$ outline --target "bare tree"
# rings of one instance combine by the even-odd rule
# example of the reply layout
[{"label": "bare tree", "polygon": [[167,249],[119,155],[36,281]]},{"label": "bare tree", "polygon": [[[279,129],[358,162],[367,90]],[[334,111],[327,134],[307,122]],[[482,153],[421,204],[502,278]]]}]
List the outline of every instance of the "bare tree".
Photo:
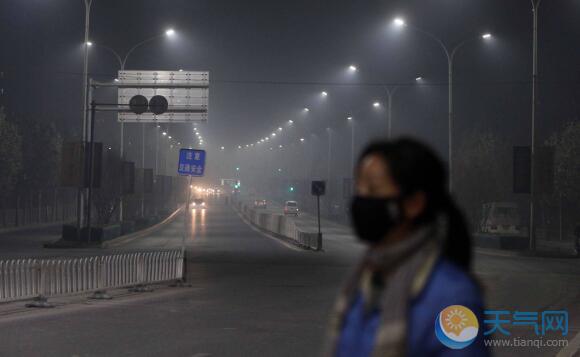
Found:
[{"label": "bare tree", "polygon": [[510,196],[511,184],[511,150],[506,140],[490,130],[472,129],[463,135],[455,152],[454,163],[454,170],[455,194],[459,202],[465,210],[468,217],[473,225],[479,221],[482,204],[486,202],[507,200]]},{"label": "bare tree", "polygon": [[103,157],[102,168],[101,183],[99,188],[94,189],[93,198],[93,202],[96,213],[96,224],[103,225],[110,223],[114,213],[118,209],[120,193],[121,169],[121,162],[118,153],[114,152],[111,150],[105,150]]},{"label": "bare tree", "polygon": [[0,202],[4,199],[8,198],[14,190],[21,171],[21,162],[22,158],[21,145],[21,138],[15,125],[8,121],[4,111],[3,107],[0,107],[0,192]]}]

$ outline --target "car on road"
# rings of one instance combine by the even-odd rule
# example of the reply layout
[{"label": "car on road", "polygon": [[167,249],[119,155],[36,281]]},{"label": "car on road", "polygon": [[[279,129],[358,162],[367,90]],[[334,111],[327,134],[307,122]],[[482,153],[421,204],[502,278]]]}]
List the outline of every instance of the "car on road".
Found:
[{"label": "car on road", "polygon": [[267,207],[267,201],[264,199],[260,199],[262,200],[255,200],[254,203],[254,208],[259,209],[266,209]]},{"label": "car on road", "polygon": [[198,208],[206,209],[206,204],[204,200],[205,199],[199,198],[195,198],[197,199],[193,199],[191,203],[191,207],[195,209]]},{"label": "car on road", "polygon": [[296,201],[286,201],[284,207],[284,214],[287,215],[293,215],[298,216],[299,214],[299,210],[298,205]]}]

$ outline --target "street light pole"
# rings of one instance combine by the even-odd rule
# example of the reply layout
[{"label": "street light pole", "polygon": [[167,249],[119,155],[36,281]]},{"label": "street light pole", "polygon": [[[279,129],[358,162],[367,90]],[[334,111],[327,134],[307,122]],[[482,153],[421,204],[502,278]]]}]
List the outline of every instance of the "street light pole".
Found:
[{"label": "street light pole", "polygon": [[[446,56],[448,63],[448,146],[449,190],[451,193],[453,186],[453,121],[454,117],[453,108],[453,62],[456,52],[467,43],[472,41],[480,37],[484,39],[488,39],[492,37],[488,33],[481,36],[466,39],[455,46],[450,51],[443,41],[431,33],[414,26],[409,26],[414,30],[430,38],[439,44]],[[397,17],[394,21],[395,26],[402,27],[407,26],[404,20]]]},{"label": "street light pole", "polygon": [[390,89],[387,87],[385,88],[387,92],[388,106],[387,110],[388,130],[388,138],[391,139],[392,135],[392,109],[393,97],[396,92],[399,88],[398,86],[397,86]]},{"label": "street light pole", "polygon": [[330,185],[331,173],[331,169],[332,149],[332,132],[330,128],[327,128],[328,136],[328,155],[327,176],[328,186]]},{"label": "street light pole", "polygon": [[[143,173],[143,178],[144,180],[145,159],[145,124],[141,124],[141,166]],[[142,219],[144,217],[145,209],[145,194],[144,189],[141,195],[141,215]]]},{"label": "street light pole", "polygon": [[[89,42],[90,20],[90,15],[92,0],[84,0],[85,10],[85,29],[84,40],[83,77],[83,110],[82,123],[81,142],[82,152],[84,153],[86,148],[85,145],[87,140],[88,134],[87,116],[88,112],[88,54]],[[84,224],[83,220],[84,214],[84,206],[85,202],[84,197],[85,192],[84,188],[85,182],[85,178],[83,174],[83,179],[79,186],[77,194],[77,234],[79,239],[81,228]],[[86,155],[83,155],[83,166],[85,163]]]},{"label": "street light pole", "polygon": [[351,127],[351,176],[354,177],[355,157],[355,153],[354,149],[355,143],[355,124],[352,117],[349,116],[347,119],[350,123]]},{"label": "street light pole", "polygon": [[[159,175],[158,170],[158,163],[159,145],[159,131],[160,127],[158,124],[156,127],[156,140],[155,159],[155,176]],[[155,178],[156,181],[156,177]]]},{"label": "street light pole", "polygon": [[530,160],[530,198],[529,207],[529,249],[534,251],[536,247],[535,232],[534,206],[535,202],[535,144],[536,140],[535,125],[536,107],[537,101],[538,57],[537,51],[538,49],[538,12],[541,0],[531,0],[533,15],[533,58],[532,87],[531,120],[531,137]]},{"label": "street light pole", "polygon": [[84,53],[83,76],[83,105],[82,140],[83,142],[87,140],[88,128],[87,122],[88,106],[88,56],[89,42],[90,20],[90,15],[92,0],[84,0],[85,8],[85,24],[84,47]]}]

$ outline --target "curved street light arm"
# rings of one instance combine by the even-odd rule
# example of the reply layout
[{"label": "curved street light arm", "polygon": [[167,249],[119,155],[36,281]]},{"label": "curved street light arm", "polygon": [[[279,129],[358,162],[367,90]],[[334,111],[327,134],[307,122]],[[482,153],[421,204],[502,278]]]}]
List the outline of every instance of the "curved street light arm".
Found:
[{"label": "curved street light arm", "polygon": [[126,63],[127,60],[130,54],[137,48],[145,44],[163,36],[165,35],[161,34],[160,34],[147,39],[140,42],[136,44],[132,47],[129,50],[126,54],[124,58],[121,63],[121,69],[124,70]]},{"label": "curved street light arm", "polygon": [[97,46],[107,50],[108,51],[113,54],[118,61],[121,68],[121,70],[123,66],[123,62],[120,55],[113,49],[107,46],[99,44],[96,44]]},{"label": "curved street light arm", "polygon": [[454,57],[458,50],[468,43],[472,42],[478,39],[480,37],[478,36],[470,38],[464,40],[458,44],[453,48],[451,53],[450,56],[450,61],[453,61]]},{"label": "curved street light arm", "polygon": [[438,43],[443,50],[445,54],[447,57],[448,61],[451,61],[451,56],[444,42],[438,38],[438,37],[431,33],[415,26],[408,26],[412,29],[432,39]]}]

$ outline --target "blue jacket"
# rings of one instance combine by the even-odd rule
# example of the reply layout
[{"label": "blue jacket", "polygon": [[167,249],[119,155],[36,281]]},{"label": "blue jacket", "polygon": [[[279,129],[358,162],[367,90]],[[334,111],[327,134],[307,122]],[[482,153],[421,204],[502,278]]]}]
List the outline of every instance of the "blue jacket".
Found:
[{"label": "blue jacket", "polygon": [[[411,302],[408,317],[407,348],[408,356],[441,356],[445,357],[458,356],[484,357],[490,355],[483,343],[483,306],[480,289],[470,276],[458,266],[443,257],[436,264],[422,292]],[[380,311],[377,310],[365,315],[362,297],[359,293],[346,315],[339,341],[337,352],[337,357],[363,357],[370,356],[373,348],[376,333],[380,323]],[[454,350],[447,347],[438,340],[435,334],[435,324],[436,316],[445,308],[451,305],[463,305],[472,310],[478,318],[480,325],[478,336],[474,342],[464,349]]]}]

